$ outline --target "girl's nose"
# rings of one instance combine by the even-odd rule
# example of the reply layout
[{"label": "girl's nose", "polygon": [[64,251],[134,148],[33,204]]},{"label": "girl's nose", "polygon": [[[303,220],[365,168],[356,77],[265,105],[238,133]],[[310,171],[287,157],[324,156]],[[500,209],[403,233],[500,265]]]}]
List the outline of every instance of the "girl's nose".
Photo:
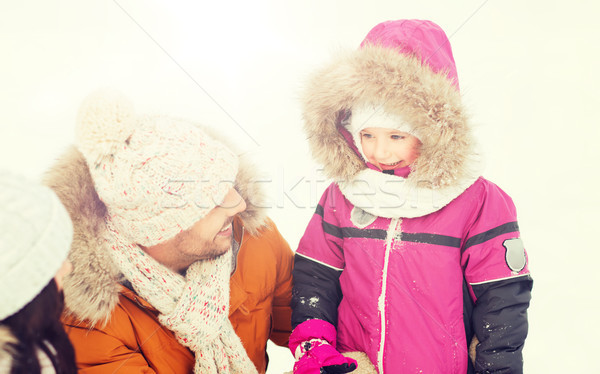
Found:
[{"label": "girl's nose", "polygon": [[376,145],[375,146],[374,155],[377,160],[385,160],[389,155],[389,151],[386,142],[383,140],[377,139]]}]

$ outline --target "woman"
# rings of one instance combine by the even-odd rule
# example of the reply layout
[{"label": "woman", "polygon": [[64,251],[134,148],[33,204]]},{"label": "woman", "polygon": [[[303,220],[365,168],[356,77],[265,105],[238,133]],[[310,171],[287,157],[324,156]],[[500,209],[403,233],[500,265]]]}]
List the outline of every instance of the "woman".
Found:
[{"label": "woman", "polygon": [[73,348],[60,322],[60,318],[63,308],[62,279],[71,269],[71,263],[66,259],[72,239],[72,224],[66,211],[54,193],[46,187],[34,184],[19,176],[6,172],[0,172],[0,301],[0,373],[25,373],[60,374],[77,372]]}]

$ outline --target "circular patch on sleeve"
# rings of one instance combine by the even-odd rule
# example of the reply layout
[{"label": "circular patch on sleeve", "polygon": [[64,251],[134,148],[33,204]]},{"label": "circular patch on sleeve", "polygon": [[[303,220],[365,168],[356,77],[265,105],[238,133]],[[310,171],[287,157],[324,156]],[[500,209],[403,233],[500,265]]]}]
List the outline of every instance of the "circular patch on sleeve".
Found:
[{"label": "circular patch on sleeve", "polygon": [[503,246],[505,247],[506,251],[506,262],[509,268],[514,272],[520,272],[525,266],[527,262],[525,252],[524,245],[521,238],[514,238],[512,239],[508,239],[503,242]]},{"label": "circular patch on sleeve", "polygon": [[377,217],[367,212],[362,209],[355,206],[351,212],[351,220],[354,225],[361,229],[371,224],[375,221]]}]

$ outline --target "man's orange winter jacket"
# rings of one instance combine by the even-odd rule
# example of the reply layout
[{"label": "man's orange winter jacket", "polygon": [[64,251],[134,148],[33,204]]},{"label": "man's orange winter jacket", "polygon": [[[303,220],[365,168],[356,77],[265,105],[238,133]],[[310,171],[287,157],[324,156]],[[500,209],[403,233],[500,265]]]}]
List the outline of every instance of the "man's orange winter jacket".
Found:
[{"label": "man's orange winter jacket", "polygon": [[[235,221],[235,237],[241,244],[237,259],[237,267],[231,278],[230,319],[248,354],[260,373],[266,372],[266,344],[268,339],[279,345],[286,345],[291,329],[291,310],[289,306],[291,294],[291,272],[293,253],[272,222],[269,229],[261,231],[259,237],[244,233],[240,221]],[[159,324],[157,310],[125,286],[120,285],[119,302],[111,315],[107,326],[90,328],[89,324],[72,317],[65,317],[64,322],[69,336],[75,348],[78,365],[82,374],[109,373],[192,373],[194,364],[194,354],[185,347],[178,343],[172,332]]]}]

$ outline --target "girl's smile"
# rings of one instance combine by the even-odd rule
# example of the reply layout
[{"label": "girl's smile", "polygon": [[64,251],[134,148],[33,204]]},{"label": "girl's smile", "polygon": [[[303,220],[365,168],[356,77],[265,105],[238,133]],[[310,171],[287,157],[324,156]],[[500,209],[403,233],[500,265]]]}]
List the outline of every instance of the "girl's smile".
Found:
[{"label": "girl's smile", "polygon": [[393,129],[377,127],[364,128],[360,133],[361,145],[363,153],[369,162],[377,167],[381,170],[391,170],[411,165],[419,156],[420,152],[420,148],[422,144],[418,138],[408,133]]}]

